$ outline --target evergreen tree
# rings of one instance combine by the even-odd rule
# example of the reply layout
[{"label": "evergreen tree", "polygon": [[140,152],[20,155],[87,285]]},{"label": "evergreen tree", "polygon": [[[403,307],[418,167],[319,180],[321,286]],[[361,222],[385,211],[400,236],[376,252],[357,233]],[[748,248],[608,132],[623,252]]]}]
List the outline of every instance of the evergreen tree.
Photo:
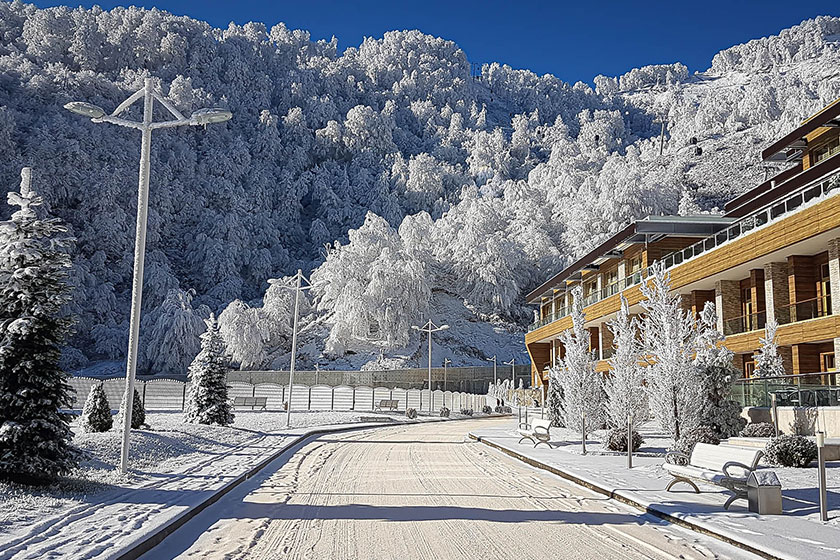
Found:
[{"label": "evergreen tree", "polygon": [[188,374],[191,384],[185,410],[185,420],[190,423],[228,425],[232,423],[234,418],[227,395],[226,374],[230,367],[230,359],[227,355],[225,344],[220,332],[218,322],[212,314],[210,319],[206,320],[207,329],[201,336],[201,350],[189,367]]},{"label": "evergreen tree", "polygon": [[69,406],[71,389],[67,381],[68,375],[58,367],[61,344],[71,325],[71,320],[60,316],[60,307],[70,299],[66,278],[71,262],[66,250],[70,239],[55,237],[67,231],[59,219],[50,217],[42,205],[43,199],[30,189],[31,169],[23,168],[20,192],[12,191],[7,194],[8,204],[19,207],[8,221],[0,222],[0,477],[21,480],[36,480],[64,474],[75,465],[76,452],[71,445],[70,416],[59,411]]},{"label": "evergreen tree", "polygon": [[98,383],[93,385],[86,400],[80,420],[80,425],[83,431],[88,432],[104,432],[110,430],[113,424],[113,420],[109,403],[102,384]]},{"label": "evergreen tree", "polygon": [[784,365],[781,357],[778,352],[778,348],[776,340],[776,332],[778,327],[778,323],[774,317],[767,320],[765,328],[765,336],[760,339],[760,346],[759,351],[755,356],[755,366],[754,377],[773,377],[785,375]]},{"label": "evergreen tree", "polygon": [[574,325],[560,336],[564,347],[564,356],[560,361],[559,385],[562,389],[562,407],[564,423],[566,427],[580,432],[585,440],[587,428],[592,429],[599,427],[603,413],[603,394],[602,390],[603,376],[595,370],[595,355],[590,349],[590,340],[589,333],[585,326],[585,315],[583,311],[582,289],[578,285],[573,292],[572,320]]},{"label": "evergreen tree", "polygon": [[604,388],[608,398],[606,409],[609,422],[613,428],[626,428],[628,421],[632,421],[634,426],[640,424],[648,418],[648,403],[643,384],[644,378],[644,369],[640,364],[641,354],[638,321],[630,317],[628,303],[625,297],[621,294],[621,306],[616,318],[607,324],[613,335],[615,351],[609,361],[611,369],[609,376],[605,380]]},{"label": "evergreen tree", "polygon": [[[145,423],[145,411],[140,394],[135,387],[133,392],[133,396],[131,418],[131,429],[140,429]],[[126,409],[126,401],[125,394],[123,394],[115,425],[118,429],[122,429],[124,421],[123,415]]]}]

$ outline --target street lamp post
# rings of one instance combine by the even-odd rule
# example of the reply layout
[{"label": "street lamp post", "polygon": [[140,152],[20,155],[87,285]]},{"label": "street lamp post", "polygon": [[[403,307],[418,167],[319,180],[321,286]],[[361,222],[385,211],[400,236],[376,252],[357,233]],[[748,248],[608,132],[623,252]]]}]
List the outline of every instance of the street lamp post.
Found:
[{"label": "street lamp post", "polygon": [[[229,111],[217,108],[196,110],[189,118],[184,117],[176,108],[154,89],[152,77],[145,77],[144,87],[133,94],[123,102],[108,116],[101,107],[84,102],[78,101],[67,103],[64,107],[70,111],[90,118],[95,123],[104,122],[141,130],[141,151],[139,167],[138,203],[137,214],[129,335],[126,370],[125,399],[126,406],[123,412],[123,429],[120,462],[120,472],[125,473],[127,469],[129,440],[131,424],[134,383],[136,371],[138,347],[147,223],[150,168],[150,156],[151,134],[153,130],[187,125],[196,126],[228,121],[232,116]],[[118,116],[142,98],[144,111],[142,122],[125,119]],[[159,102],[175,119],[159,122],[153,122],[154,101]]]},{"label": "street lamp post", "polygon": [[443,362],[444,374],[444,384],[443,389],[445,393],[447,386],[447,364],[451,364],[451,360],[449,358],[445,358]]},{"label": "street lamp post", "polygon": [[[303,290],[310,289],[311,285],[302,273],[299,268],[294,277],[294,287],[284,286],[284,288],[295,290],[295,296],[293,322],[293,331],[291,352],[290,365],[289,385],[286,412],[287,410],[286,423],[286,427],[289,428],[291,415],[293,383],[295,368],[298,330],[299,308],[300,294]],[[306,282],[309,286],[303,286],[301,282]],[[318,367],[316,363],[316,377],[317,375]]]},{"label": "street lamp post", "polygon": [[498,389],[497,366],[497,358],[495,354],[492,358],[487,359],[487,361],[493,361],[494,381],[494,392],[498,393]]},{"label": "street lamp post", "polygon": [[422,327],[414,325],[411,328],[415,330],[428,333],[428,383],[430,396],[429,411],[431,414],[433,407],[433,396],[431,384],[432,354],[432,333],[449,329],[449,325],[445,324],[438,326],[436,326],[430,318]]}]

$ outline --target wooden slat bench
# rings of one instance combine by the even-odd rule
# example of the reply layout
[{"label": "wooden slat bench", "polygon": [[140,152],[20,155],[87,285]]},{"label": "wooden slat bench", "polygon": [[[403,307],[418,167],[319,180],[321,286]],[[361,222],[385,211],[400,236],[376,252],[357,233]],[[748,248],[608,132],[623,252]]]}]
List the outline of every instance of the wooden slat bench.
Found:
[{"label": "wooden slat bench", "polygon": [[525,440],[529,440],[534,443],[535,448],[541,443],[545,444],[550,447],[550,431],[551,421],[547,419],[533,419],[529,425],[525,424],[520,424],[518,432],[521,437],[519,444]]},{"label": "wooden slat bench", "polygon": [[266,410],[267,402],[267,397],[234,397],[233,408],[246,408],[250,407],[251,410]]},{"label": "wooden slat bench", "polygon": [[666,456],[666,461],[672,457],[677,463],[665,463],[662,467],[675,478],[665,487],[668,492],[676,483],[683,482],[689,484],[699,494],[699,490],[693,479],[726,488],[734,494],[726,501],[724,508],[727,509],[735,499],[747,499],[747,489],[746,482],[749,475],[756,470],[763,453],[761,449],[750,449],[732,446],[696,443],[690,456],[677,452],[669,452]]},{"label": "wooden slat bench", "polygon": [[398,406],[398,400],[382,399],[375,408],[375,410],[379,410],[388,409],[392,411],[397,410]]}]

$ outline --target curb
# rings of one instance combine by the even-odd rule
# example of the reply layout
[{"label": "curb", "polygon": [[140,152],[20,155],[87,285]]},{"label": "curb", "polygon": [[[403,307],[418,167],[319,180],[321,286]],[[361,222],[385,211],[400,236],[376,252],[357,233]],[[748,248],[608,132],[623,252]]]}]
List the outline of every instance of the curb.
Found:
[{"label": "curb", "polygon": [[771,560],[788,560],[784,556],[741,542],[721,532],[709,527],[705,523],[701,524],[659,509],[654,505],[647,505],[625,494],[581,477],[570,472],[539,461],[496,443],[485,439],[470,432],[469,437],[478,442],[488,446],[538,469],[544,470],[605,496],[633,507],[639,510],[674,524],[717,539],[766,559]]},{"label": "curb", "polygon": [[327,434],[341,433],[362,430],[440,422],[476,419],[472,417],[465,418],[445,418],[423,422],[415,421],[399,423],[353,425],[328,428],[316,428],[295,437],[283,445],[276,451],[239,476],[222,486],[201,502],[185,510],[151,532],[140,541],[131,545],[114,556],[109,557],[115,560],[135,560],[150,551],[178,529],[241,484],[256,475],[274,461],[292,448],[314,438]]}]

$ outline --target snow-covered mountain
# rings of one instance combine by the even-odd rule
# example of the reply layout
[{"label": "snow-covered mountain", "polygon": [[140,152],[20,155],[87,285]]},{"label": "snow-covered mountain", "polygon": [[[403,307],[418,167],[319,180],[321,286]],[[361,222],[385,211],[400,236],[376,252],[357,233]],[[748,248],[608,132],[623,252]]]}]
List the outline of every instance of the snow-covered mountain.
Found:
[{"label": "snow-covered mountain", "polygon": [[18,2],[0,4],[0,180],[11,190],[22,165],[35,167],[34,184],[78,239],[73,256],[77,332],[64,357],[68,368],[123,356],[126,340],[133,240],[138,139],[131,130],[91,123],[60,108],[70,100],[86,100],[110,110],[140,86],[147,71],[159,80],[161,89],[183,112],[221,104],[235,113],[227,125],[157,132],[154,139],[144,309],[145,369],[158,372],[183,371],[196,347],[197,316],[216,310],[236,359],[252,367],[282,366],[288,358],[291,297],[281,278],[302,267],[315,285],[305,305],[304,366],[316,359],[340,367],[357,367],[382,354],[387,365],[425,363],[422,342],[410,327],[428,317],[461,326],[442,333],[436,354],[452,356],[456,365],[483,362],[487,353],[520,358],[522,329],[530,316],[521,294],[633,218],[663,212],[708,210],[761,181],[765,173],[757,154],[764,145],[840,94],[840,18],[819,17],[772,36],[717,53],[707,71],[691,75],[683,64],[648,66],[615,78],[596,76],[594,88],[492,63],[473,76],[467,55],[452,42],[413,31],[394,31],[339,54],[335,42],[311,41],[308,32],[253,23],[222,29],[157,10],[39,8]]}]

